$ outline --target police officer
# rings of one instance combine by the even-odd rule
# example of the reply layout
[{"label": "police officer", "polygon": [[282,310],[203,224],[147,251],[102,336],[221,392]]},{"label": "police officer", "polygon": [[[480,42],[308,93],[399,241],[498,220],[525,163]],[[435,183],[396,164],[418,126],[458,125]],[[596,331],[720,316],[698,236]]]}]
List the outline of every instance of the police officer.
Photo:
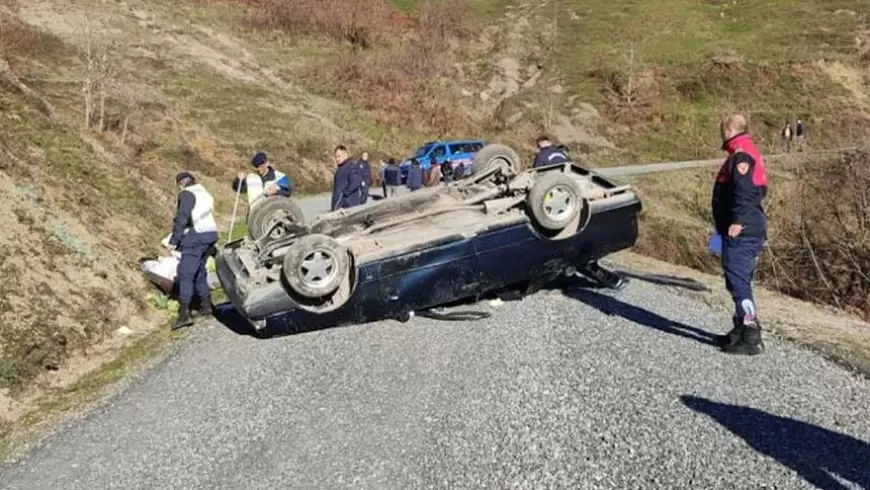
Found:
[{"label": "police officer", "polygon": [[725,352],[737,354],[752,355],[763,353],[764,348],[751,283],[753,278],[758,255],[767,237],[766,216],[761,203],[766,196],[767,182],[763,159],[753,142],[744,116],[736,114],[724,119],[720,126],[723,148],[729,155],[718,172],[712,194],[712,209],[716,231],[722,238],[721,262],[727,287],[735,304],[732,331],[715,339]]},{"label": "police officer", "polygon": [[338,145],[334,151],[334,159],[337,165],[335,173],[332,192],[331,207],[332,211],[343,208],[349,208],[360,204],[360,189],[362,185],[362,180],[359,169],[359,165],[348,156],[348,151],[344,145]]},{"label": "police officer", "polygon": [[533,168],[567,162],[568,160],[567,156],[560,148],[553,145],[548,136],[543,135],[537,138],[536,143],[539,149],[533,164]]},{"label": "police officer", "polygon": [[267,155],[263,152],[257,152],[250,163],[257,173],[250,173],[240,172],[234,180],[232,184],[233,191],[246,192],[249,206],[263,195],[269,196],[278,195],[289,197],[292,195],[292,185],[289,177],[285,174],[274,169],[268,161]]},{"label": "police officer", "polygon": [[359,167],[358,171],[359,171],[361,179],[360,196],[360,204],[365,204],[369,198],[370,190],[373,181],[371,167],[369,160],[369,156],[367,152],[363,152],[361,158],[358,163]]},{"label": "police officer", "polygon": [[217,226],[213,213],[214,199],[201,184],[197,184],[193,175],[185,170],[176,175],[176,182],[180,190],[177,201],[177,209],[173,223],[172,231],[168,244],[169,250],[179,250],[181,254],[177,276],[178,288],[179,314],[171,328],[173,330],[191,325],[190,305],[195,293],[201,303],[199,313],[203,316],[212,315],[212,309],[209,285],[207,279],[207,262],[211,250],[218,240]]},{"label": "police officer", "polygon": [[406,187],[411,191],[417,191],[423,187],[424,177],[422,168],[420,162],[416,159],[412,159],[411,164],[409,167],[406,179]]},{"label": "police officer", "polygon": [[383,176],[385,189],[385,197],[394,197],[398,196],[398,190],[401,185],[401,170],[394,158],[390,158],[384,170]]}]

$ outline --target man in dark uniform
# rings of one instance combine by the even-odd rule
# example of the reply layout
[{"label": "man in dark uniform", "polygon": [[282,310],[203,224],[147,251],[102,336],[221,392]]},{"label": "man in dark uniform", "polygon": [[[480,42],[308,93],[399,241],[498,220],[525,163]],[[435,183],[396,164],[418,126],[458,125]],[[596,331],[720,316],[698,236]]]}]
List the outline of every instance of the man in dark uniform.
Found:
[{"label": "man in dark uniform", "polygon": [[384,170],[384,181],[385,197],[398,197],[398,190],[401,184],[401,170],[397,164],[396,160],[394,158],[390,158],[387,165]]},{"label": "man in dark uniform", "polygon": [[533,164],[533,168],[567,162],[569,157],[558,147],[552,144],[548,136],[542,135],[535,141],[539,149]]},{"label": "man in dark uniform", "polygon": [[422,168],[420,162],[416,159],[412,159],[411,164],[409,167],[406,182],[406,187],[411,191],[415,191],[420,189],[423,187],[424,177]]},{"label": "man in dark uniform", "polygon": [[190,305],[195,293],[201,303],[199,312],[201,316],[211,316],[212,308],[206,266],[210,251],[218,240],[217,226],[213,213],[214,199],[201,184],[197,184],[193,175],[184,170],[175,177],[180,190],[177,201],[177,209],[168,246],[171,250],[179,250],[181,254],[177,275],[179,310],[178,316],[171,328],[176,329],[192,325],[190,314]]},{"label": "man in dark uniform", "polygon": [[441,173],[443,177],[443,181],[447,184],[451,183],[453,180],[454,172],[454,168],[450,160],[445,160],[441,165]]},{"label": "man in dark uniform", "polygon": [[732,115],[724,120],[721,125],[722,147],[729,155],[718,172],[713,190],[712,208],[716,231],[722,238],[722,248],[721,261],[728,290],[731,294],[735,305],[733,328],[728,334],[717,337],[718,344],[728,353],[751,355],[763,353],[764,348],[751,286],[758,255],[767,237],[766,228],[766,216],[761,203],[766,196],[767,182],[763,159],[748,133],[746,118],[741,115]]},{"label": "man in dark uniform", "polygon": [[339,144],[334,151],[334,157],[337,167],[335,172],[332,192],[331,207],[332,211],[343,208],[349,208],[360,204],[360,190],[362,183],[358,164],[349,158],[347,150],[345,146]]}]

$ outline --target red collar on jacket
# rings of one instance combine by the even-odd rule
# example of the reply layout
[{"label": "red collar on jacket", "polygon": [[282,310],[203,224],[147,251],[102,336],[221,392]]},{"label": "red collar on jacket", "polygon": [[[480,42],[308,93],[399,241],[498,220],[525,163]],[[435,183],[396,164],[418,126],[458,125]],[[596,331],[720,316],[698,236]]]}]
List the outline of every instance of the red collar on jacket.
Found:
[{"label": "red collar on jacket", "polygon": [[728,152],[729,155],[733,154],[737,151],[753,146],[751,135],[747,132],[737,134],[723,143],[722,149]]}]

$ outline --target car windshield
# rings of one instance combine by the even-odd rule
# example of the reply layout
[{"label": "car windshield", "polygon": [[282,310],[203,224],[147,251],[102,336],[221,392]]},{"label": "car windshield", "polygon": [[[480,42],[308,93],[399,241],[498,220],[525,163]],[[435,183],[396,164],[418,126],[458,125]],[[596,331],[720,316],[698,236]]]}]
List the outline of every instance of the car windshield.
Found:
[{"label": "car windshield", "polygon": [[434,145],[430,144],[427,144],[417,149],[413,157],[415,158],[419,158],[425,156],[432,147]]},{"label": "car windshield", "polygon": [[461,143],[455,143],[450,145],[450,149],[452,154],[463,153],[475,153],[480,150],[483,146],[483,144],[479,142],[463,142]]}]

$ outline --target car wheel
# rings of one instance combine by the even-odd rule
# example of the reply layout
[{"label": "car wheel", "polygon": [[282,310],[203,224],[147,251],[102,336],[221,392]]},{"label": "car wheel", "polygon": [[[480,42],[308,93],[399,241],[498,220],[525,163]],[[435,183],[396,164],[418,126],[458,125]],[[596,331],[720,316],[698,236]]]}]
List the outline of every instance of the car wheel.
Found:
[{"label": "car wheel", "polygon": [[585,204],[582,195],[582,189],[577,180],[570,176],[560,173],[547,173],[540,176],[531,188],[527,198],[527,203],[534,219],[542,228],[553,231],[561,230],[573,222],[580,214]]},{"label": "car wheel", "polygon": [[[304,213],[299,204],[289,198],[282,196],[269,196],[260,200],[253,205],[249,213],[248,220],[248,229],[250,237],[255,240],[262,238],[275,222],[283,220],[301,224],[305,221]],[[273,231],[270,237],[274,239],[280,238],[287,232],[281,226]]]},{"label": "car wheel", "polygon": [[505,145],[499,144],[491,144],[486,146],[477,152],[474,157],[473,162],[472,174],[478,174],[496,167],[501,167],[505,173],[515,173],[518,167],[519,156],[513,149]]},{"label": "car wheel", "polygon": [[291,246],[284,257],[282,269],[282,273],[287,284],[295,293],[306,298],[319,298],[327,296],[335,292],[348,277],[350,270],[350,258],[347,249],[328,236],[315,234],[303,236]]}]

